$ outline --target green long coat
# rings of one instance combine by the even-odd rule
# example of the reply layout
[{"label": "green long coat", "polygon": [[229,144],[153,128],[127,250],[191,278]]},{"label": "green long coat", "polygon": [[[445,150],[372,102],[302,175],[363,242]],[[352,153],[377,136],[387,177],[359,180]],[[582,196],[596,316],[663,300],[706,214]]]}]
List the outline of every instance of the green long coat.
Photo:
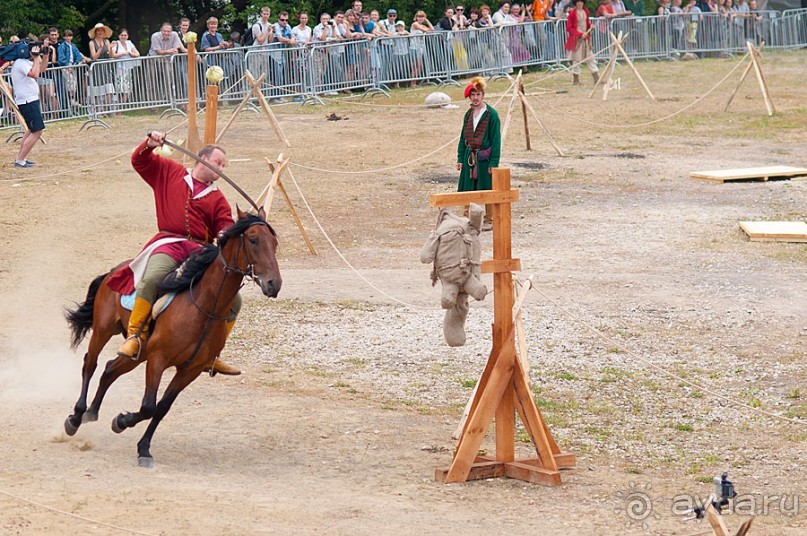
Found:
[{"label": "green long coat", "polygon": [[[490,115],[487,125],[487,129],[483,138],[481,149],[491,148],[491,156],[489,161],[477,163],[478,173],[478,178],[475,182],[470,176],[470,169],[468,165],[468,158],[471,151],[465,144],[464,132],[461,132],[457,152],[457,162],[462,164],[457,191],[490,190],[492,187],[491,168],[498,167],[499,163],[501,147],[501,125],[498,113],[493,107],[487,104],[487,110],[483,113]],[[463,120],[463,126],[468,115],[473,112],[469,108]]]}]

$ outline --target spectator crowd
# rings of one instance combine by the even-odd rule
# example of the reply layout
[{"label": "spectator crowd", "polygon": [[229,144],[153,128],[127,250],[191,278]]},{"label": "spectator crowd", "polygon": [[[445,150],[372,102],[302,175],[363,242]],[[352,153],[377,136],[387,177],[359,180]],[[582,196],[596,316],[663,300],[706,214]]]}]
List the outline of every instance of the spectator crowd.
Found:
[{"label": "spectator crowd", "polygon": [[[573,0],[538,0],[523,4],[503,1],[493,8],[485,4],[469,9],[462,5],[448,7],[434,24],[423,11],[416,11],[408,22],[395,10],[365,9],[361,0],[354,0],[349,10],[321,13],[315,21],[308,13],[278,12],[275,18],[268,7],[261,8],[242,35],[235,31],[222,33],[217,17],[205,20],[206,30],[195,44],[202,57],[200,68],[216,64],[224,70],[226,82],[236,83],[247,68],[256,77],[264,75],[264,91],[278,103],[290,96],[300,100],[302,92],[324,95],[366,87],[368,80],[383,81],[387,86],[413,85],[426,79],[487,72],[497,67],[543,63],[565,59],[565,24],[532,25],[523,23],[565,21],[575,6]],[[187,98],[187,41],[191,20],[182,17],[176,26],[168,21],[152,34],[142,55],[124,27],[114,31],[102,22],[90,29],[84,51],[73,44],[74,32],[53,27],[37,38],[48,45],[37,81],[42,112],[46,119],[85,114],[91,109],[97,115],[118,114],[134,101],[162,104],[169,93],[179,101]],[[761,41],[763,18],[754,0],[660,0],[654,15],[669,20],[666,35],[656,37],[657,45],[683,52],[704,48],[698,44],[707,37],[715,49],[725,44],[733,33],[739,32],[739,40]],[[595,30],[606,33],[609,21],[645,15],[644,1],[600,0],[595,14]]]}]

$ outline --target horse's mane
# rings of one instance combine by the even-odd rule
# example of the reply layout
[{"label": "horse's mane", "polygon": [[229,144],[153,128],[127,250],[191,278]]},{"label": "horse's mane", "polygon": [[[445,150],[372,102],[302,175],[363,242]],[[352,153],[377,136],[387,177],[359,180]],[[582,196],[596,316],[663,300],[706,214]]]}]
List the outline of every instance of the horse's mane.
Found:
[{"label": "horse's mane", "polygon": [[198,279],[207,268],[218,256],[220,250],[217,246],[210,244],[206,244],[202,250],[194,253],[180,265],[178,269],[169,273],[160,286],[160,292],[164,294],[169,293],[182,291],[188,288],[195,279]]},{"label": "horse's mane", "polygon": [[[199,279],[206,269],[218,256],[219,252],[223,249],[230,238],[241,234],[249,227],[255,224],[269,225],[260,217],[249,213],[245,217],[241,218],[225,231],[218,242],[218,247],[211,244],[206,244],[203,249],[193,254],[176,270],[168,274],[160,286],[160,292],[164,294],[175,292],[180,292],[188,288],[194,280]],[[274,230],[269,226],[271,233],[275,235]]]}]

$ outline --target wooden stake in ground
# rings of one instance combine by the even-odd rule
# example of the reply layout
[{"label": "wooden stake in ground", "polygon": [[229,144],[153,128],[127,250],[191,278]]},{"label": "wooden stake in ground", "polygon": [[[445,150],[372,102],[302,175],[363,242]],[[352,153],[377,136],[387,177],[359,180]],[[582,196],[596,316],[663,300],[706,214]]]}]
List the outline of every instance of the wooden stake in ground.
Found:
[{"label": "wooden stake in ground", "polygon": [[[493,205],[493,259],[482,262],[482,273],[494,273],[494,318],[492,350],[473,397],[468,419],[456,449],[454,459],[449,469],[436,469],[435,479],[447,483],[499,476],[506,476],[544,485],[559,485],[561,480],[558,468],[575,466],[575,455],[561,453],[533,399],[527,374],[516,354],[513,317],[514,297],[512,271],[520,271],[520,260],[511,258],[511,203],[518,201],[519,191],[511,189],[509,168],[493,168],[493,190],[430,195],[430,203],[432,207],[463,206],[471,202]],[[537,457],[515,460],[515,414],[517,410],[537,452]],[[478,450],[495,416],[495,457],[478,456]]]},{"label": "wooden stake in ground", "polygon": [[188,102],[188,133],[184,144],[185,148],[192,152],[197,153],[202,148],[203,144],[199,136],[197,121],[197,86],[196,55],[195,42],[186,43],[188,52],[187,58],[188,68],[187,84]]},{"label": "wooden stake in ground", "polygon": [[300,219],[282,183],[281,176],[288,166],[290,160],[284,157],[282,153],[277,158],[276,162],[272,162],[269,158],[265,158],[272,175],[269,182],[259,196],[256,203],[259,207],[263,207],[268,214],[270,212],[275,188],[277,187],[281,192],[297,226],[312,255],[317,255],[314,247],[304,228]]},{"label": "wooden stake in ground", "polygon": [[761,90],[768,115],[771,116],[775,113],[775,108],[768,89],[767,81],[762,71],[761,65],[759,61],[761,51],[764,46],[764,41],[757,49],[749,40],[746,44],[748,51],[746,57],[750,57],[750,61],[728,101],[724,109],[724,112],[728,110],[733,100],[745,79],[753,68]]},{"label": "wooden stake in ground", "polygon": [[519,80],[517,84],[517,90],[520,95],[522,114],[525,132],[526,150],[531,150],[531,144],[530,135],[529,124],[526,105],[524,101],[525,95],[523,80]]},{"label": "wooden stake in ground", "polygon": [[287,147],[292,147],[264,96],[260,90],[261,82],[264,78],[263,74],[257,81],[250,72],[246,70],[245,75],[250,86],[250,90],[239,105],[233,115],[215,140],[218,142],[231,125],[235,118],[243,109],[246,105],[249,99],[253,97],[257,99],[263,112],[276,135]]}]

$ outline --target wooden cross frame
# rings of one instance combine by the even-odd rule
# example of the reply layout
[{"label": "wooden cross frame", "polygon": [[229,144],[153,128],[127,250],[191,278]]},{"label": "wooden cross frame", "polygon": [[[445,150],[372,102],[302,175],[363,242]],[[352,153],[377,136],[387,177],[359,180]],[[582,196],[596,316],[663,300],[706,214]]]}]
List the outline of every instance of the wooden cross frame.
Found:
[{"label": "wooden cross frame", "polygon": [[251,88],[244,97],[229,120],[215,139],[217,144],[230,127],[238,115],[246,106],[250,98],[254,97],[257,99],[263,112],[279,140],[283,142],[287,147],[291,147],[290,142],[281,128],[277,119],[265,98],[260,89],[265,76],[265,72],[256,80],[250,72],[246,71],[245,76]]},{"label": "wooden cross frame", "polygon": [[272,162],[268,157],[265,159],[272,174],[269,182],[259,196],[256,203],[259,207],[263,207],[268,212],[270,211],[275,188],[279,188],[281,192],[297,226],[312,255],[317,255],[313,245],[305,230],[299,217],[285,189],[281,180],[281,176],[288,166],[290,160],[281,153],[277,158],[276,162]]},{"label": "wooden cross frame", "polygon": [[507,135],[512,114],[516,99],[520,100],[525,132],[526,144],[526,149],[531,151],[530,131],[529,127],[528,112],[543,130],[544,134],[559,156],[565,156],[560,149],[534,109],[526,99],[521,71],[520,70],[515,80],[510,76],[512,92],[501,133],[502,152],[504,149]]},{"label": "wooden cross frame", "polygon": [[617,37],[613,32],[608,32],[612,41],[612,47],[609,61],[591,92],[588,98],[592,98],[597,88],[603,84],[603,96],[602,100],[605,101],[612,86],[611,81],[615,69],[618,56],[621,55],[644,89],[650,98],[655,101],[656,99],[643,79],[622,46],[627,39],[629,34],[624,34],[620,31]]},{"label": "wooden cross frame", "polygon": [[[435,480],[448,483],[503,476],[555,487],[561,483],[559,468],[575,467],[575,454],[561,452],[532,396],[527,373],[516,353],[513,318],[514,296],[512,271],[520,271],[520,260],[511,258],[511,203],[518,201],[519,192],[510,188],[510,169],[495,167],[492,171],[492,190],[430,195],[430,205],[434,207],[463,206],[471,202],[492,205],[493,229],[493,259],[482,262],[482,273],[494,273],[494,308],[493,347],[472,399],[470,412],[454,454],[453,462],[449,468],[435,470]],[[537,451],[537,457],[515,460],[515,411],[517,411]],[[495,414],[495,457],[479,456],[478,452]]]},{"label": "wooden cross frame", "polygon": [[749,40],[746,44],[750,61],[728,101],[723,112],[727,112],[734,98],[748,75],[752,69],[754,70],[761,90],[766,107],[768,115],[771,116],[775,113],[774,105],[769,93],[767,82],[762,70],[759,60],[761,52],[765,45],[763,41],[757,49]]}]

